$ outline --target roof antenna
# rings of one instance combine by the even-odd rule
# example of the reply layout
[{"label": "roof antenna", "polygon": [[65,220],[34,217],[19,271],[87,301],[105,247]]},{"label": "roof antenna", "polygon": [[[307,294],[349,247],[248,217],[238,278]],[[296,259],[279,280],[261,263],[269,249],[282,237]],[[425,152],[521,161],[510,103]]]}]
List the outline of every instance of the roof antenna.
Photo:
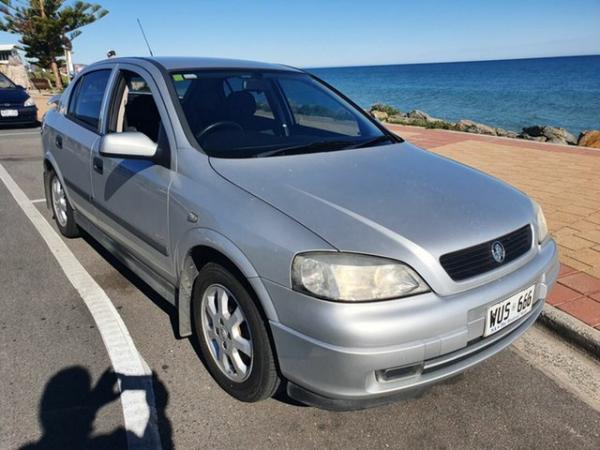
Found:
[{"label": "roof antenna", "polygon": [[143,37],[148,48],[149,52],[152,57],[154,56],[152,50],[148,41],[145,33],[140,20],[141,19],[137,18],[137,22],[141,31]]}]

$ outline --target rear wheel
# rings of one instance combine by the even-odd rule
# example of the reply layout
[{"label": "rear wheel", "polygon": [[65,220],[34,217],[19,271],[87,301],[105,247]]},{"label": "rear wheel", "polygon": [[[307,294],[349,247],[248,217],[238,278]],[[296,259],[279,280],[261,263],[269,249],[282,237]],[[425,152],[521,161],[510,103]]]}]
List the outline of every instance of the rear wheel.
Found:
[{"label": "rear wheel", "polygon": [[60,232],[66,237],[70,238],[79,237],[79,230],[74,217],[74,212],[68,200],[63,186],[60,180],[56,174],[52,172],[49,183],[52,209],[55,220]]},{"label": "rear wheel", "polygon": [[230,272],[218,264],[208,262],[200,272],[194,287],[193,312],[195,335],[210,373],[220,386],[233,397],[246,402],[254,402],[271,397],[275,392],[279,384],[279,378],[276,370],[274,358],[265,324],[251,295],[239,280]]}]

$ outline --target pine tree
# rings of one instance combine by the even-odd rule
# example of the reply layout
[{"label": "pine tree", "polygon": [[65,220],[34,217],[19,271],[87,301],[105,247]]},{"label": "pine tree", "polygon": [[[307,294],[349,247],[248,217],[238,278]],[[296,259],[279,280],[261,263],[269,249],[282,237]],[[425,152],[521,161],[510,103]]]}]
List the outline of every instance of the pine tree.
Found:
[{"label": "pine tree", "polygon": [[55,79],[55,84],[58,89],[63,89],[62,82],[59,71],[59,65],[62,61],[64,50],[72,50],[72,40],[81,34],[81,28],[98,20],[108,14],[107,10],[98,5],[80,1],[68,5],[66,0],[23,0],[19,1],[5,0],[0,0],[0,30],[20,35],[20,43],[27,57],[36,60],[39,65],[51,69]]}]

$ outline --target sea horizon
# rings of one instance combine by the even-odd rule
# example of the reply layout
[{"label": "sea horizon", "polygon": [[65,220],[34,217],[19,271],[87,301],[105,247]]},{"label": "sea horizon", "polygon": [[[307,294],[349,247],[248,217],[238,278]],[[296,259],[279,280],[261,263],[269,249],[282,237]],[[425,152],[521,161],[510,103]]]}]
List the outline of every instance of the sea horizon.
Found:
[{"label": "sea horizon", "polygon": [[399,66],[427,65],[442,64],[472,63],[491,62],[516,61],[549,59],[564,58],[595,57],[600,57],[600,53],[598,54],[589,54],[567,55],[548,56],[526,57],[492,59],[470,60],[442,61],[416,62],[379,63],[377,64],[361,64],[325,66],[310,66],[300,67],[304,70],[309,71],[314,69],[318,70],[323,69],[338,69],[355,68],[376,67]]},{"label": "sea horizon", "polygon": [[456,122],[462,118],[517,132],[528,126],[543,125],[565,128],[576,136],[584,130],[600,128],[600,55],[572,55],[567,56],[468,61],[370,65],[311,68],[306,70],[328,82],[366,109],[375,103],[384,103],[395,107],[404,112],[417,109],[444,120]]}]

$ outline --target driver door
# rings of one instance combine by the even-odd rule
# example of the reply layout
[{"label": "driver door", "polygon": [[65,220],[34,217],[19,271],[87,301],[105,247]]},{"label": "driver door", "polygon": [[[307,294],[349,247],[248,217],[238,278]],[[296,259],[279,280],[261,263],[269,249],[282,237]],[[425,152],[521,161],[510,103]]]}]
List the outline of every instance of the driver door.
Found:
[{"label": "driver door", "polygon": [[107,112],[107,133],[120,133],[126,131],[142,132],[158,145],[158,149],[155,158],[124,158],[101,155],[96,148],[92,154],[92,178],[93,200],[104,231],[144,263],[170,280],[174,280],[174,269],[172,261],[169,234],[169,217],[168,204],[169,190],[173,174],[171,156],[174,141],[169,135],[166,110],[158,89],[149,73],[139,68],[120,64],[117,68],[118,74],[113,85],[112,100]]}]

